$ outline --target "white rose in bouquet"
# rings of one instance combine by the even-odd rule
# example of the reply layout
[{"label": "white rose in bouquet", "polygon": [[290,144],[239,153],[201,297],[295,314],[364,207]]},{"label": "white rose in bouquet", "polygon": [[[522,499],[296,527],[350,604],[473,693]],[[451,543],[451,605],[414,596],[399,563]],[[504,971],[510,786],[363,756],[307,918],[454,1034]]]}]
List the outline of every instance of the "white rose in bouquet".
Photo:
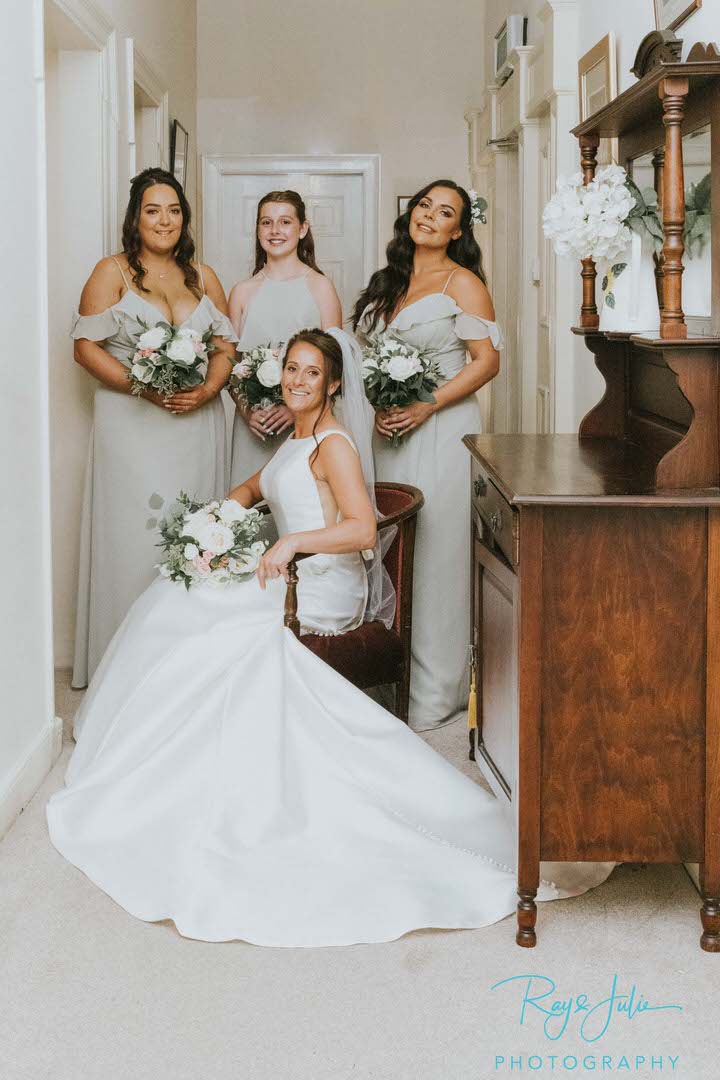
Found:
[{"label": "white rose in bouquet", "polygon": [[183,553],[185,558],[188,560],[192,560],[199,555],[199,548],[194,544],[190,543],[185,545]]},{"label": "white rose in bouquet", "polygon": [[177,333],[178,338],[189,341],[192,346],[197,357],[204,357],[207,352],[207,348],[203,340],[202,335],[195,330],[190,328],[181,328]]},{"label": "white rose in bouquet", "polygon": [[191,537],[199,541],[199,534],[205,527],[213,522],[213,518],[207,511],[207,509],[203,508],[186,516],[183,523],[182,531],[182,535]]},{"label": "white rose in bouquet", "polygon": [[170,336],[170,331],[160,326],[155,326],[142,334],[138,340],[138,348],[156,350],[163,346]]},{"label": "white rose in bouquet", "polygon": [[205,526],[198,530],[196,537],[201,548],[216,555],[222,555],[234,546],[234,535],[231,529],[220,522],[208,522]]},{"label": "white rose in bouquet", "polygon": [[248,510],[234,499],[226,499],[220,505],[217,512],[219,518],[223,524],[231,526],[233,523],[241,521],[247,516]]},{"label": "white rose in bouquet", "polygon": [[197,355],[192,340],[187,337],[176,336],[174,340],[168,345],[165,351],[168,358],[178,363],[189,365],[195,362]]},{"label": "white rose in bouquet", "polygon": [[397,355],[391,358],[387,365],[387,373],[396,381],[404,382],[410,378],[421,370],[421,365],[417,359],[410,356]]},{"label": "white rose in bouquet", "polygon": [[134,363],[131,368],[131,374],[141,382],[146,384],[150,382],[153,373],[152,366],[149,364],[140,365],[142,364]]},{"label": "white rose in bouquet", "polygon": [[264,387],[271,388],[280,385],[282,374],[282,367],[278,359],[272,354],[271,358],[264,361],[258,366],[256,374],[259,381]]}]

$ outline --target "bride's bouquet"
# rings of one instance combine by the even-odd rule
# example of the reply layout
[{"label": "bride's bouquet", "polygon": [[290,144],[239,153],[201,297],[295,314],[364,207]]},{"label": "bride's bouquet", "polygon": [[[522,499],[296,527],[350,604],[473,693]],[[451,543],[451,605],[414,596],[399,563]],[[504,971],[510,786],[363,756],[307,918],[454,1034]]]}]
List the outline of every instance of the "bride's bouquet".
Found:
[{"label": "bride's bouquet", "polygon": [[224,586],[232,582],[244,581],[253,575],[267,546],[267,541],[257,539],[263,517],[257,510],[245,508],[232,499],[202,503],[193,500],[182,491],[176,501],[173,513],[159,524],[162,541],[158,546],[163,549],[163,557],[157,568],[163,577],[183,583],[188,591],[191,585],[205,584]]},{"label": "bride's bouquet", "polygon": [[282,346],[258,346],[239,354],[241,359],[233,366],[229,384],[236,396],[246,407],[252,410],[269,408],[283,402],[281,386],[282,366],[279,359]]},{"label": "bride's bouquet", "polygon": [[162,320],[150,329],[143,320],[138,320],[145,330],[138,340],[128,377],[134,394],[139,394],[149,388],[155,390],[164,397],[171,397],[176,391],[190,389],[204,383],[209,355],[217,348],[211,342],[214,332],[211,326],[203,335],[193,329],[175,326]]},{"label": "bride's bouquet", "polygon": [[[362,372],[366,396],[376,410],[406,406],[416,401],[435,403],[432,392],[441,382],[441,371],[430,355],[413,348],[390,332],[378,335],[364,348]],[[395,431],[389,443],[397,448],[403,436]]]}]

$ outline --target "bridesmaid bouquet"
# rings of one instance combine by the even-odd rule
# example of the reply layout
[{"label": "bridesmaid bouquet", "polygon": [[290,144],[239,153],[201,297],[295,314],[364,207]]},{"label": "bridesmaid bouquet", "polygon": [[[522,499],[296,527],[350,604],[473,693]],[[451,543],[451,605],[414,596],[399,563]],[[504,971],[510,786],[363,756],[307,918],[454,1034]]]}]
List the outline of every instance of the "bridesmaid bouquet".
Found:
[{"label": "bridesmaid bouquet", "polygon": [[282,368],[279,358],[282,346],[259,346],[241,353],[239,362],[234,365],[230,378],[230,387],[242,403],[251,410],[268,408],[283,401],[281,388]]},{"label": "bridesmaid bouquet", "polygon": [[215,586],[224,586],[232,582],[244,581],[253,575],[267,546],[267,541],[257,539],[263,517],[256,509],[246,509],[233,499],[201,503],[193,500],[182,491],[176,501],[174,513],[159,523],[163,556],[157,568],[163,577],[183,583],[188,591],[192,585],[207,584]]},{"label": "bridesmaid bouquet", "polygon": [[212,326],[202,335],[193,329],[175,326],[162,320],[150,329],[144,321],[138,320],[145,330],[138,340],[132,364],[128,376],[134,394],[139,394],[147,388],[154,389],[164,397],[170,397],[173,393],[200,385],[204,382],[209,354],[217,348],[211,342],[213,335]]},{"label": "bridesmaid bouquet", "polygon": [[[441,382],[441,371],[430,355],[411,347],[388,331],[376,337],[364,348],[362,372],[367,398],[376,410],[405,406],[417,401],[433,403],[435,399],[432,392]],[[396,432],[391,436],[390,445],[397,448],[403,436]]]}]

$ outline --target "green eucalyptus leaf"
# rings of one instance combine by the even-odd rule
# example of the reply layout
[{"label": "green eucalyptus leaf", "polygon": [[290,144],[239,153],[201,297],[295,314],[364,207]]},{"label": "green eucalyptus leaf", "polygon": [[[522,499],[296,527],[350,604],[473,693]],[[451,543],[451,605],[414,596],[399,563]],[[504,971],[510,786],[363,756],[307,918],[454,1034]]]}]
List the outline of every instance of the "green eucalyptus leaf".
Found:
[{"label": "green eucalyptus leaf", "polygon": [[614,309],[616,305],[614,294],[610,292],[605,295],[605,304],[609,307]]}]

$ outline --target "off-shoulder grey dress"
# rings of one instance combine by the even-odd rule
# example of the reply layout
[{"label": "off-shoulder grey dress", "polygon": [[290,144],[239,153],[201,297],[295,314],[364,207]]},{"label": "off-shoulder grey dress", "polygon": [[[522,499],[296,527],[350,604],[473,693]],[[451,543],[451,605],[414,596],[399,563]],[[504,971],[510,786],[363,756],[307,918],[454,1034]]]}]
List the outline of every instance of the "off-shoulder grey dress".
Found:
[{"label": "off-shoulder grey dress", "polygon": [[[465,434],[481,432],[481,413],[475,394],[437,412],[394,448],[376,432],[374,442],[377,480],[412,484],[424,491],[425,503],[418,518],[414,569],[410,725],[416,730],[426,730],[451,720],[468,705],[471,586],[470,516],[470,458],[461,441]],[[456,376],[467,363],[466,341],[489,338],[496,349],[503,345],[498,324],[464,312],[447,293],[432,293],[403,308],[386,329],[381,321],[378,332],[387,329],[413,347],[431,354],[441,367],[444,382]]]},{"label": "off-shoulder grey dress", "polygon": [[[137,396],[121,393],[97,384],[94,403],[94,418],[88,456],[82,517],[73,683],[78,688],[88,684],[105,650],[133,602],[152,581],[159,555],[157,521],[181,489],[202,499],[224,494],[227,489],[225,414],[219,396],[192,413],[177,416]],[[98,315],[74,316],[70,336],[102,343],[102,347],[129,368],[139,335],[165,318],[157,308],[129,288],[120,301]],[[209,329],[230,342],[238,341],[231,324],[205,293],[191,316],[181,324],[202,333]]]}]

